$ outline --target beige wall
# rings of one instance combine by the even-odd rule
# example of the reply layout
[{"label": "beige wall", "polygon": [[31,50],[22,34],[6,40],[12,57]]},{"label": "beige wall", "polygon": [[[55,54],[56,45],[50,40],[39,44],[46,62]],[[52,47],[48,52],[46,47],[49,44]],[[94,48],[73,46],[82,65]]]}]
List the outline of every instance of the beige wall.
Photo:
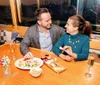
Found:
[{"label": "beige wall", "polygon": [[[25,5],[32,5],[37,3],[37,0],[21,0],[21,4],[22,3]],[[0,0],[0,5],[9,5],[9,0]]]},{"label": "beige wall", "polygon": [[9,0],[0,0],[0,5],[9,5]]}]

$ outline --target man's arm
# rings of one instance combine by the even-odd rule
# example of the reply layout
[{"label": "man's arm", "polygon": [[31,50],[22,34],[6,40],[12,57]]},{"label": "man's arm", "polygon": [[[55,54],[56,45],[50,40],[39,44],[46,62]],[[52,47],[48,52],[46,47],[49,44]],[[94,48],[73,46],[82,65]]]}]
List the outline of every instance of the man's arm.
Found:
[{"label": "man's arm", "polygon": [[29,52],[30,39],[29,32],[30,34],[30,32],[28,28],[23,39],[20,45],[20,50],[23,55],[24,55],[28,52]]}]

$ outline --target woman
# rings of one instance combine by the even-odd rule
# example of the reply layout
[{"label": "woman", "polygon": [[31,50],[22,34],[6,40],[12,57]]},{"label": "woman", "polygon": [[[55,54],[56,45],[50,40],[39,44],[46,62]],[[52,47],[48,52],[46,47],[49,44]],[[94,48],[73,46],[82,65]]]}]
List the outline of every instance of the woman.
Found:
[{"label": "woman", "polygon": [[[91,26],[89,22],[84,20],[81,16],[77,15],[75,15],[71,17],[68,19],[66,26],[65,24],[66,32],[59,40],[54,46],[53,48],[53,52],[58,56],[67,61],[71,61],[73,58],[74,56],[75,60],[86,60],[88,58],[89,52],[89,37],[91,33],[92,29],[91,30]],[[63,53],[66,52],[66,54]]]}]

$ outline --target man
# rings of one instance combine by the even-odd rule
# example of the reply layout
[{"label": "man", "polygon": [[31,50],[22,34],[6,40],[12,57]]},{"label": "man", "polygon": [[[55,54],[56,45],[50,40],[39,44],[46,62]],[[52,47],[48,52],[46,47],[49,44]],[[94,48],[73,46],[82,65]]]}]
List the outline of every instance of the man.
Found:
[{"label": "man", "polygon": [[29,58],[33,57],[32,53],[30,52],[29,47],[32,47],[42,49],[49,51],[51,51],[53,46],[58,40],[62,35],[63,33],[64,35],[65,30],[62,28],[56,25],[52,24],[51,16],[48,10],[49,9],[44,8],[40,8],[36,10],[34,14],[35,16],[36,21],[37,23],[29,28],[28,28],[24,37],[24,38],[21,43],[20,48],[21,51],[24,56],[24,57]]}]

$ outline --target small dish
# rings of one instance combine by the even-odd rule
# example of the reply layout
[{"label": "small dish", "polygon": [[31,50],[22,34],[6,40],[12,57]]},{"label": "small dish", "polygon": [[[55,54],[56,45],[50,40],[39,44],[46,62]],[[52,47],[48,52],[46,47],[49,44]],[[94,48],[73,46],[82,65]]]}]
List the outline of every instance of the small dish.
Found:
[{"label": "small dish", "polygon": [[41,75],[42,71],[42,69],[38,67],[35,67],[30,69],[30,74],[34,77],[39,77]]}]

